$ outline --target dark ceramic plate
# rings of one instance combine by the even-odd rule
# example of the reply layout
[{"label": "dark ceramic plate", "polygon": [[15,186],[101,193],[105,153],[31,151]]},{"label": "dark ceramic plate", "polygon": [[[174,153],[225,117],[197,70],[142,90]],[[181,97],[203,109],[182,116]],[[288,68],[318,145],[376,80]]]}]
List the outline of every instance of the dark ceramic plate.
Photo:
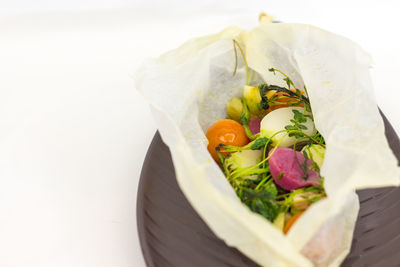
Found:
[{"label": "dark ceramic plate", "polygon": [[[142,170],[137,198],[137,219],[138,229],[141,246],[146,263],[148,267],[226,267],[259,266],[234,248],[227,246],[223,241],[216,237],[190,205],[179,188],[175,178],[174,169],[168,147],[162,141],[158,132],[154,138],[148,151]],[[390,267],[400,266],[400,188],[388,188],[361,190],[358,193],[361,205],[351,250],[342,266],[369,266]],[[383,114],[387,139],[398,160],[400,160],[400,140]]]}]

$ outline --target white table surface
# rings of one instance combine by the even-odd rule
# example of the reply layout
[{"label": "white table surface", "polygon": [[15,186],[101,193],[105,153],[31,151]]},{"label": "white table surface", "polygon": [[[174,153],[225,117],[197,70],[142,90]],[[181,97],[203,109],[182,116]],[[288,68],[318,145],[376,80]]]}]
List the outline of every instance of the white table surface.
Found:
[{"label": "white table surface", "polygon": [[356,41],[372,54],[375,64],[372,71],[378,104],[400,134],[400,114],[398,106],[400,87],[398,80],[400,69],[398,5],[395,1],[334,1],[330,3],[323,1],[232,1],[195,1],[191,2],[169,1],[131,2],[126,0],[112,1],[77,0],[56,2],[19,0],[0,4],[0,266],[72,266],[76,267],[129,266],[144,266],[136,229],[136,192],[142,164],[149,144],[156,130],[146,103],[134,89],[132,74],[144,58],[154,56],[177,46],[189,38],[218,31],[231,23],[248,28],[257,25],[257,14],[262,10],[276,15],[277,19],[289,22],[310,23],[346,36]]}]

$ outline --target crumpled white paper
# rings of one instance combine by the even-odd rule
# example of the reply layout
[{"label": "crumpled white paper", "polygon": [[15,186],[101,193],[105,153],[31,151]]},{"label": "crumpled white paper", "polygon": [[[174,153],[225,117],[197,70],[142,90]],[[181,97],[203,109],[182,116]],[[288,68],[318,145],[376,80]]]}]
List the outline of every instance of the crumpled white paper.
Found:
[{"label": "crumpled white paper", "polygon": [[[308,25],[279,23],[261,25],[248,32],[232,26],[217,34],[191,40],[180,47],[163,55],[157,59],[146,61],[137,72],[135,78],[136,86],[149,103],[163,140],[170,148],[179,185],[194,208],[214,232],[229,245],[237,248],[262,266],[339,266],[350,250],[352,237],[359,206],[355,189],[393,185],[398,186],[400,181],[400,170],[384,135],[384,126],[376,104],[369,72],[370,58],[362,49],[350,40]],[[244,66],[239,55],[239,69],[233,77],[235,59],[232,39],[236,40],[244,47],[249,67],[257,73],[251,83],[258,84],[264,81],[270,84],[284,85],[283,78],[268,71],[271,67],[282,70],[292,78],[298,88],[307,87],[317,128],[325,138],[327,147],[324,164],[320,173],[325,177],[325,186],[328,197],[312,205],[285,236],[263,217],[250,211],[238,198],[216,163],[212,159],[207,150],[206,129],[215,122],[226,117],[226,103],[230,99],[241,94],[246,78]]]}]

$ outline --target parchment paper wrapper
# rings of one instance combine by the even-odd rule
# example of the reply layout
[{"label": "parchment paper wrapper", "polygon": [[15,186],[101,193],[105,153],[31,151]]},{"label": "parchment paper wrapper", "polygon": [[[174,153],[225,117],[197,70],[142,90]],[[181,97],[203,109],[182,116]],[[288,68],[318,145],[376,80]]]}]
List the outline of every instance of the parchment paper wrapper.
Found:
[{"label": "parchment paper wrapper", "polygon": [[[362,49],[350,40],[308,25],[278,23],[261,25],[248,32],[232,26],[217,34],[191,40],[180,47],[163,55],[157,59],[145,62],[135,75],[136,86],[149,103],[163,140],[170,148],[179,185],[194,208],[214,232],[230,246],[235,247],[259,264],[265,266],[338,266],[349,252],[359,204],[355,189],[399,185],[400,169],[384,135],[384,126],[375,101],[369,70],[371,59]],[[263,217],[250,211],[238,198],[222,172],[206,150],[207,142],[205,134],[209,126],[218,120],[226,117],[226,102],[234,96],[241,95],[246,78],[244,65],[240,55],[238,60],[239,68],[233,77],[235,59],[232,39],[237,40],[245,50],[249,66],[256,74],[250,82],[255,85],[264,81],[270,84],[284,85],[283,78],[268,71],[271,67],[282,70],[292,78],[298,88],[307,87],[317,128],[325,138],[327,147],[324,164],[320,172],[325,178],[325,186],[328,197],[312,205],[285,236]]]}]

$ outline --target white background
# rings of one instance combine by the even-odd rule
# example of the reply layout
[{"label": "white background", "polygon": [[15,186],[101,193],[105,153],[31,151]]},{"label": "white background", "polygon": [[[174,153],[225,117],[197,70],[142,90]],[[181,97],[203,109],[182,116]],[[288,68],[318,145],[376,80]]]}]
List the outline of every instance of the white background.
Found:
[{"label": "white background", "polygon": [[136,231],[136,193],[141,167],[149,144],[156,130],[147,106],[134,88],[132,74],[145,57],[154,57],[177,46],[189,38],[215,32],[231,24],[248,28],[257,25],[258,12],[264,11],[275,15],[278,20],[313,24],[353,39],[371,53],[374,59],[373,78],[379,105],[400,134],[399,92],[400,48],[398,13],[400,9],[396,1],[208,1],[172,1],[84,0],[56,1],[0,0],[0,266],[97,266],[144,266]]}]

